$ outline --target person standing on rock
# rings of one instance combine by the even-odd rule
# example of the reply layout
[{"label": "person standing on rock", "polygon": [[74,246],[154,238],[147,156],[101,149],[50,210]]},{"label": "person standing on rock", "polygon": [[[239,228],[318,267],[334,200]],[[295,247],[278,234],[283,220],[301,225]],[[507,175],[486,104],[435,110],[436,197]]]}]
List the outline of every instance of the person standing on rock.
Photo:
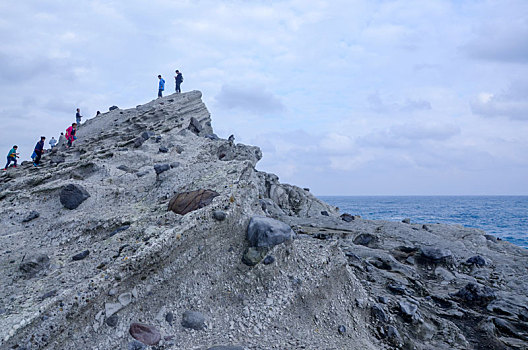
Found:
[{"label": "person standing on rock", "polygon": [[39,142],[38,141],[35,147],[34,152],[36,155],[34,159],[33,165],[36,167],[39,166],[42,154],[44,153],[44,148],[45,136],[41,136],[41,138]]},{"label": "person standing on rock", "polygon": [[158,97],[159,98],[163,97],[162,96],[162,92],[164,91],[165,80],[162,77],[161,75],[158,75],[159,80]]},{"label": "person standing on rock", "polygon": [[76,122],[79,126],[81,123],[81,119],[82,117],[80,113],[80,109],[78,108],[77,107],[76,118]]},{"label": "person standing on rock", "polygon": [[76,136],[75,136],[77,128],[77,123],[72,123],[72,125],[66,129],[66,134],[65,136],[68,142],[67,144],[67,148],[71,147],[74,141],[75,139],[76,141]]},{"label": "person standing on rock", "polygon": [[53,149],[57,143],[57,140],[52,137],[52,138],[49,142],[51,149]]},{"label": "person standing on rock", "polygon": [[179,70],[174,71],[176,72],[175,81],[176,87],[175,89],[176,93],[181,93],[181,89],[180,86],[183,81],[183,76],[181,72],[179,72]]},{"label": "person standing on rock", "polygon": [[19,152],[18,154],[17,152],[18,146],[16,145],[14,145],[12,149],[9,152],[7,156],[7,163],[4,169],[2,170],[6,171],[9,166],[11,162],[15,162],[14,163],[13,167],[16,168],[17,166],[17,160]]}]

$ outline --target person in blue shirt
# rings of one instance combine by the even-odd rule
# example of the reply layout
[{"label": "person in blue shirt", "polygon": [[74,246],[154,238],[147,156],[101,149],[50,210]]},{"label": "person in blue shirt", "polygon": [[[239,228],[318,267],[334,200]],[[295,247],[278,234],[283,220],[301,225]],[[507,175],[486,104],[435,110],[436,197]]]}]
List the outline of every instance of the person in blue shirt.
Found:
[{"label": "person in blue shirt", "polygon": [[159,81],[158,98],[160,98],[162,97],[162,93],[164,90],[165,81],[160,74],[159,76],[158,74]]},{"label": "person in blue shirt", "polygon": [[38,142],[37,143],[35,147],[34,152],[36,154],[36,158],[35,156],[33,164],[35,166],[39,166],[40,161],[41,157],[44,152],[44,144],[45,138],[46,137],[42,136],[40,141]]},{"label": "person in blue shirt", "polygon": [[80,111],[80,110],[81,109],[77,108],[76,113],[76,122],[79,127],[81,123],[82,114],[81,116]]}]

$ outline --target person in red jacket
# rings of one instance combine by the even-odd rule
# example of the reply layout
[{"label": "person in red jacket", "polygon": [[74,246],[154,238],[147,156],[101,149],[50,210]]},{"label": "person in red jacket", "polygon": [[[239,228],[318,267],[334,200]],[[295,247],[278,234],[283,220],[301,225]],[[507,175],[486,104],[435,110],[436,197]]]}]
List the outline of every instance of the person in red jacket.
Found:
[{"label": "person in red jacket", "polygon": [[65,136],[68,142],[67,141],[67,146],[68,148],[72,146],[73,141],[76,140],[76,136],[75,136],[77,128],[77,123],[72,123],[72,126],[71,126],[66,129],[66,133]]}]

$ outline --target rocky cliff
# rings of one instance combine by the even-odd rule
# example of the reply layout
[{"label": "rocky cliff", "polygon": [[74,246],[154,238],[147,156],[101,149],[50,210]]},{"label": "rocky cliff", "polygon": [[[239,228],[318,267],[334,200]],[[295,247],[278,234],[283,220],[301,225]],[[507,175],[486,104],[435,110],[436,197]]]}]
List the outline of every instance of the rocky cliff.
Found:
[{"label": "rocky cliff", "polygon": [[86,122],[80,129],[74,147],[67,149],[62,145],[43,157],[43,166],[38,169],[27,163],[0,176],[1,233],[0,238],[0,340],[2,349],[395,349],[526,349],[528,340],[528,251],[476,230],[457,226],[368,221],[352,215],[339,215],[338,210],[316,199],[307,190],[280,183],[277,177],[254,169],[262,155],[259,148],[218,138],[213,132],[209,112],[201,100],[200,91],[168,96],[128,110],[115,109]]}]

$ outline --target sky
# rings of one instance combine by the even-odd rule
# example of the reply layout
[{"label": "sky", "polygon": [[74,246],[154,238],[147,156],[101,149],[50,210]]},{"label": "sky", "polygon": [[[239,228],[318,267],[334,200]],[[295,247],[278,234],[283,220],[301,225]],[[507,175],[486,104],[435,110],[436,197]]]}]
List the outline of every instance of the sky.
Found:
[{"label": "sky", "polygon": [[18,144],[22,159],[28,159],[39,136],[56,137],[74,120],[77,107],[86,120],[114,105],[128,109],[156,98],[159,73],[166,78],[168,92],[174,91],[174,69],[179,69],[184,75],[183,91],[200,90],[211,114],[214,131],[222,138],[234,134],[237,142],[260,146],[264,156],[256,168],[277,174],[282,182],[310,188],[315,195],[528,195],[528,0],[467,1],[424,0],[336,0],[328,1],[308,0],[256,1],[188,0],[69,1],[63,0],[0,1],[0,152],[7,154],[13,144]]}]

